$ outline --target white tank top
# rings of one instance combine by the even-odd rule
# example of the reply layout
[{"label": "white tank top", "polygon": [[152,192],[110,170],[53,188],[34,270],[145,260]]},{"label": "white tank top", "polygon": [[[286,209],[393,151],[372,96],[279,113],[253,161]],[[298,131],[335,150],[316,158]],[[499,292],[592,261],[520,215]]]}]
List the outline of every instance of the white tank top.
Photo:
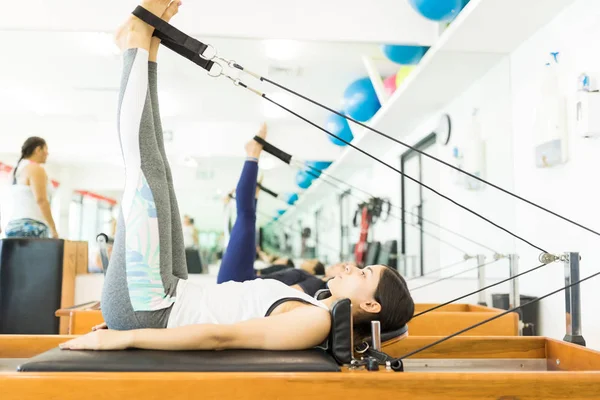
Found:
[{"label": "white tank top", "polygon": [[[30,219],[47,224],[39,206],[36,201],[34,194],[30,186],[17,183],[11,186],[12,198],[12,211],[11,220]],[[19,165],[15,173],[15,175],[18,183],[22,174],[23,174],[26,167],[32,163],[28,160],[22,160]],[[48,183],[47,193],[50,201],[51,192],[53,189],[49,182]]]},{"label": "white tank top", "polygon": [[290,287],[281,282],[274,280],[256,279],[240,283],[231,281],[221,284],[212,284],[202,285],[183,280],[178,282],[176,299],[170,314],[167,327],[170,328],[187,325],[208,323],[213,324],[232,324],[256,318],[261,318],[269,315],[276,306],[288,300],[302,301],[327,310],[328,306],[306,294]]},{"label": "white tank top", "polygon": [[183,233],[184,245],[186,248],[190,248],[194,247],[195,243],[194,242],[194,233],[195,229],[193,225],[183,225]]}]

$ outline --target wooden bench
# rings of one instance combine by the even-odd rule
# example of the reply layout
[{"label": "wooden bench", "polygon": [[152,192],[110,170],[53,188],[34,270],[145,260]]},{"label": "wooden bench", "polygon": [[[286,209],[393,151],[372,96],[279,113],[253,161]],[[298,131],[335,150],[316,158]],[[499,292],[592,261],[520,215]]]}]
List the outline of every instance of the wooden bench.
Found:
[{"label": "wooden bench", "polygon": [[[505,310],[476,305],[466,304],[450,304],[429,313],[413,318],[408,324],[410,336],[447,336],[493,317],[505,311]],[[495,320],[461,334],[463,336],[518,336],[519,318],[517,313],[510,313]],[[415,305],[415,314],[428,310],[439,304],[427,304],[421,303]]]},{"label": "wooden bench", "polygon": [[[342,372],[306,373],[244,373],[240,372],[180,373],[129,372],[111,373],[64,372],[60,373],[0,372],[0,385],[3,399],[29,400],[43,398],[59,398],[63,400],[79,400],[83,398],[143,398],[148,400],[186,397],[252,399],[336,399],[395,398],[439,400],[457,399],[466,400],[498,399],[505,400],[550,400],[567,399],[598,400],[600,391],[600,352],[542,337],[457,337],[405,360],[406,372],[352,370],[344,367]],[[56,347],[59,343],[69,340],[71,336],[2,336],[0,340],[0,364],[18,358],[25,359]],[[385,344],[384,350],[398,356],[439,339],[436,337],[410,337],[403,340]]]}]

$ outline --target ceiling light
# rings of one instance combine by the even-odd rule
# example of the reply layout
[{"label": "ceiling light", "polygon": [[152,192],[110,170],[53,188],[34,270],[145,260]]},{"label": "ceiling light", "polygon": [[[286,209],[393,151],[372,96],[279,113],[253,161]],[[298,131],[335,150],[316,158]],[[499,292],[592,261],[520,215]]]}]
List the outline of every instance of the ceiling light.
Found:
[{"label": "ceiling light", "polygon": [[265,40],[264,42],[265,52],[268,58],[273,60],[284,61],[288,61],[298,57],[302,46],[300,42],[295,41],[291,40]]}]

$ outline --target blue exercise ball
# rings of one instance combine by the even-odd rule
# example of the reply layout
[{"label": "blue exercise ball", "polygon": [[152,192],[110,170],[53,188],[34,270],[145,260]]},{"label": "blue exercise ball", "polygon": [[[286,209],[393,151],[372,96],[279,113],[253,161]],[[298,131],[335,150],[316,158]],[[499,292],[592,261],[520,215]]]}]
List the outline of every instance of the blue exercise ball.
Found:
[{"label": "blue exercise ball", "polygon": [[328,168],[332,163],[331,161],[308,161],[307,160],[306,165],[322,171]]},{"label": "blue exercise ball", "polygon": [[311,175],[306,173],[306,171],[299,171],[296,175],[296,183],[300,188],[304,189],[308,189],[311,185],[315,177]]},{"label": "blue exercise ball", "polygon": [[457,16],[468,1],[464,0],[409,0],[409,4],[420,14],[424,17],[430,20],[440,22],[448,22],[453,20]]},{"label": "blue exercise ball", "polygon": [[303,170],[306,174],[310,176],[313,180],[319,177],[320,177],[321,173],[321,171],[322,170],[318,169],[307,162],[306,161],[304,169]]},{"label": "blue exercise ball", "polygon": [[328,135],[329,140],[334,144],[338,146],[346,146],[346,143],[341,140],[343,140],[350,144],[354,137],[352,131],[346,119],[336,114],[332,114],[328,119],[326,123],[325,129],[334,135],[335,135],[341,139]]},{"label": "blue exercise ball", "polygon": [[383,54],[391,61],[398,64],[405,65],[415,65],[420,62],[422,58],[429,48],[425,46],[401,45],[383,45],[382,50]]},{"label": "blue exercise ball", "polygon": [[297,193],[289,193],[287,194],[286,195],[286,201],[289,205],[293,205],[294,204],[298,201],[299,197]]},{"label": "blue exercise ball", "polygon": [[366,77],[357,80],[350,84],[344,93],[343,103],[344,113],[356,120],[362,122],[367,122],[374,116],[381,107],[380,103],[370,78]]}]

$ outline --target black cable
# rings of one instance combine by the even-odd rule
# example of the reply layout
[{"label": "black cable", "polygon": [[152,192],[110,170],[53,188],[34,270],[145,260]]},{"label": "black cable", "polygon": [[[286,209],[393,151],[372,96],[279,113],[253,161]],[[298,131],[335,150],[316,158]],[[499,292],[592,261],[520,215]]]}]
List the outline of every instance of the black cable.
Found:
[{"label": "black cable", "polygon": [[[468,254],[469,253],[453,244],[450,243],[438,237],[437,236],[426,231],[421,227],[415,224],[406,221],[406,224],[417,229],[424,234],[429,236],[446,245],[464,254]],[[321,177],[322,181],[328,184],[334,188],[338,190],[342,190],[343,189],[333,183],[326,180]],[[362,199],[350,193],[348,195],[361,202],[365,201],[365,199]],[[389,216],[401,221],[401,217],[395,215],[391,213],[388,213]],[[301,166],[297,166],[298,170],[304,171]],[[416,214],[407,211],[410,215],[417,216]],[[313,174],[309,171],[305,171],[311,175]],[[372,197],[376,196],[370,195]]]},{"label": "black cable", "polygon": [[260,80],[267,82],[326,110],[355,123],[394,142],[436,161],[444,165],[462,173],[472,178],[488,185],[502,192],[540,209],[557,217],[577,226],[594,234],[600,237],[600,233],[548,209],[503,188],[497,185],[491,183],[478,176],[465,171],[451,164],[390,136],[359,121],[322,104],[310,98],[283,86],[267,78],[260,76]]},{"label": "black cable", "polygon": [[518,274],[514,276],[500,281],[462,296],[451,300],[433,307],[427,310],[425,310],[413,316],[415,318],[421,315],[431,312],[462,299],[486,290],[501,284],[512,280],[537,270],[549,264],[542,264],[536,267]]},{"label": "black cable", "polygon": [[[496,254],[500,253],[499,252],[487,246],[480,243],[461,234],[444,227],[436,223],[419,216],[414,213],[403,208],[399,206],[392,204],[391,206],[410,215],[418,217],[423,221],[437,227],[472,243]],[[354,190],[356,190],[371,197],[375,197],[374,195],[358,187],[352,185],[323,171],[308,165],[309,168],[314,170],[323,176],[325,176],[345,185]]]},{"label": "black cable", "polygon": [[[423,230],[423,228],[414,224],[410,223],[407,222],[408,225],[420,230],[422,233],[438,241],[439,242],[444,244],[466,255],[469,253],[455,245],[448,242],[440,238],[435,235]],[[396,219],[401,221],[401,218],[390,213],[388,215]]]},{"label": "black cable", "polygon": [[410,352],[398,358],[399,359],[404,359],[411,356],[435,346],[461,334],[476,328],[480,326],[502,317],[503,316],[516,311],[531,304],[538,302],[546,298],[572,287],[597,276],[600,275],[600,271],[571,284],[549,293],[536,299],[530,301],[522,305],[515,307],[488,319],[485,320],[443,338],[427,345],[423,347]]},{"label": "black cable", "polygon": [[[229,66],[245,72],[261,81],[267,82],[328,111],[357,124],[394,142],[402,145],[414,151],[475,179],[493,187],[502,192],[547,212],[555,216],[600,236],[597,232],[535,203],[463,170],[388,135],[322,104],[258,74],[245,69],[240,64],[217,57],[220,61],[226,61]],[[205,59],[201,63],[203,51],[208,47],[203,43],[178,30],[171,25],[163,21],[140,6],[134,10],[134,14],[155,28],[155,34],[160,33],[162,41],[175,45],[172,50],[195,62],[210,73],[213,61]],[[215,76],[225,76],[233,81],[236,85],[249,90],[257,94],[310,124],[324,131],[329,135],[349,145],[353,148],[391,168],[408,178],[431,190],[438,195],[471,212],[493,225],[545,253],[545,251],[521,238],[469,209],[464,207],[420,182],[413,179],[373,156],[342,139],[332,134],[287,108],[270,99],[264,94],[249,87],[238,79],[233,78],[221,70],[220,74]],[[190,52],[195,56],[190,58]]]},{"label": "black cable", "polygon": [[[464,174],[478,181],[485,183],[502,192],[564,220],[599,236],[599,233],[565,217],[511,192],[463,170],[418,149],[408,145],[337,111],[323,105],[311,99],[268,79],[248,71],[247,72],[261,80],[267,82],[329,111],[399,144]],[[358,151],[377,161],[413,181],[428,189],[439,196],[470,212],[514,237],[545,253],[545,251],[470,209],[458,203],[428,186],[406,175],[400,171],[363,150],[336,136],[305,118],[269,98],[263,94],[259,94],[264,98],[306,122],[343,142]],[[569,285],[519,306],[455,333],[428,345],[404,355],[400,359],[409,357],[450,339],[465,332],[492,321],[535,302],[539,302],[543,299],[599,275],[600,271],[594,274]],[[184,43],[191,38],[171,27],[168,23],[163,23],[167,28],[171,28],[170,35],[178,34],[181,38],[164,37],[162,41],[169,40],[177,41],[181,39]],[[240,86],[256,92],[238,80],[233,80]],[[229,64],[241,70],[245,70],[240,65],[230,61]],[[199,44],[207,47],[198,40],[191,44]],[[194,47],[196,53],[201,54],[205,48],[200,51]],[[485,266],[485,264],[477,268]]]},{"label": "black cable", "polygon": [[[338,137],[330,132],[304,117],[286,107],[271,99],[264,94],[260,96],[302,120],[331,136],[336,138],[351,147],[372,159],[382,164],[408,179],[426,188],[441,197],[449,201],[459,207],[477,216],[490,224],[527,244],[536,249],[544,253],[547,253],[547,251],[506,229],[480,214],[457,202],[427,185],[405,174],[401,171],[367,152]],[[240,82],[240,86],[247,88],[248,87]]]},{"label": "black cable", "polygon": [[447,280],[471,271],[477,270],[495,263],[499,261],[499,259],[497,259],[490,262],[480,265],[476,267],[461,271],[461,272],[445,277],[439,279],[420,286],[410,289],[411,293],[415,291],[434,284]]},{"label": "black cable", "polygon": [[419,279],[427,277],[430,275],[446,270],[469,261],[469,259],[463,259],[461,260],[437,269],[432,271],[430,271],[420,276],[416,276],[405,280],[407,282],[413,281]]},{"label": "black cable", "polygon": [[[284,227],[291,230],[292,232],[297,233],[302,233],[301,231],[297,229],[292,227],[291,225],[287,225],[278,220],[274,222]],[[341,249],[337,249],[330,246],[320,241],[316,241],[314,242],[320,246],[323,245],[324,247],[337,253],[339,253]],[[261,210],[256,210],[257,214],[263,215],[263,216],[268,218],[272,218],[272,216],[260,211]]]}]

